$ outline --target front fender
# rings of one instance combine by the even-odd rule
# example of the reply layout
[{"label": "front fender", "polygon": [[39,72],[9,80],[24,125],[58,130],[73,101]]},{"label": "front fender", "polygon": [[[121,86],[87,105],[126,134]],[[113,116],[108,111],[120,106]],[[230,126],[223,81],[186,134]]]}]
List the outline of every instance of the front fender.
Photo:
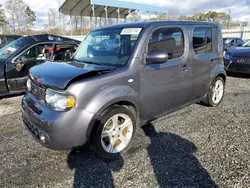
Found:
[{"label": "front fender", "polygon": [[104,90],[103,90],[92,98],[92,99],[87,105],[85,109],[86,109],[86,111],[97,114],[101,114],[104,110],[113,104],[124,101],[129,102],[135,105],[136,109],[139,110],[141,105],[140,106],[139,95],[135,90],[128,86],[111,86],[113,87],[109,87]]}]

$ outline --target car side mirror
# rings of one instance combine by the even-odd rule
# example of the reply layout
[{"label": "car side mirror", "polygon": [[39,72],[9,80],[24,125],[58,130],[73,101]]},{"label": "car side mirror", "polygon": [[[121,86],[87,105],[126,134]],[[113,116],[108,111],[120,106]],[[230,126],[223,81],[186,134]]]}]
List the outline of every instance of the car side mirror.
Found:
[{"label": "car side mirror", "polygon": [[169,57],[167,53],[165,51],[161,50],[154,50],[156,51],[152,51],[149,55],[148,53],[147,60],[147,64],[158,64],[167,62]]}]

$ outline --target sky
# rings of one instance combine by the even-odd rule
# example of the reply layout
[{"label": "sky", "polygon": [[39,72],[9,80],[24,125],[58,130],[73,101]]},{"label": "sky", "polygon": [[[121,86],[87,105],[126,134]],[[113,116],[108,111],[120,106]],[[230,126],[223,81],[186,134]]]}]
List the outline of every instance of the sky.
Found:
[{"label": "sky", "polygon": [[[231,10],[231,15],[233,20],[246,21],[250,21],[250,0],[185,0],[181,2],[180,0],[116,0],[119,1],[124,1],[143,4],[154,5],[167,8],[170,16],[188,15],[192,15],[194,13],[194,9],[197,9],[202,12],[206,12],[210,10],[228,12]],[[40,29],[46,24],[47,20],[48,9],[53,8],[58,9],[65,0],[24,0],[30,7],[30,8],[36,12],[37,21],[36,21],[35,28]],[[0,0],[1,5],[5,6],[6,0]]]}]

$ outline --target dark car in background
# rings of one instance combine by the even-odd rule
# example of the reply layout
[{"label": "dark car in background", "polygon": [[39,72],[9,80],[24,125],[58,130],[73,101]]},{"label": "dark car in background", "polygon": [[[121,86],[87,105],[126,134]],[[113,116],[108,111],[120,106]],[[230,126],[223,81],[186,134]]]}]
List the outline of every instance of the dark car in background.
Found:
[{"label": "dark car in background", "polygon": [[223,48],[224,54],[228,51],[232,50],[237,47],[241,46],[245,43],[244,42],[241,38],[234,37],[236,38],[223,38]]},{"label": "dark car in background", "polygon": [[21,35],[0,35],[0,49],[6,45],[10,43],[15,40],[19,39],[20,38],[24,36]]},{"label": "dark car in background", "polygon": [[35,35],[23,37],[18,39],[7,45],[0,50],[0,95],[14,93],[18,92],[22,92],[26,90],[26,83],[29,69],[35,65],[43,63],[48,60],[65,61],[69,61],[72,57],[77,48],[80,43],[79,41],[59,36],[43,34],[44,35]]},{"label": "dark car in background", "polygon": [[233,50],[229,51],[225,54],[224,55],[224,64],[226,71],[230,72],[241,73],[250,74],[250,41],[248,41],[241,47],[236,48]]}]

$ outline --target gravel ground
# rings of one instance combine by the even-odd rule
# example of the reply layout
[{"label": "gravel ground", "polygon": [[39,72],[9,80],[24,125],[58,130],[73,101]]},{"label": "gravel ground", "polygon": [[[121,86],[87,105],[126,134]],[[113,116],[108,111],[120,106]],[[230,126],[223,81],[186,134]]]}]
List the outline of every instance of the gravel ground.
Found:
[{"label": "gravel ground", "polygon": [[241,187],[250,188],[250,89],[250,78],[228,77],[226,93],[223,103],[217,108],[208,108],[197,104],[193,105],[153,122],[138,131],[138,135],[127,155],[114,162],[104,162],[93,154],[87,147],[82,151],[53,151],[42,147],[37,143],[33,139],[25,129],[21,121],[20,106],[21,97],[14,97],[0,100],[0,187],[60,187],[64,188],[71,187],[150,187]]}]

